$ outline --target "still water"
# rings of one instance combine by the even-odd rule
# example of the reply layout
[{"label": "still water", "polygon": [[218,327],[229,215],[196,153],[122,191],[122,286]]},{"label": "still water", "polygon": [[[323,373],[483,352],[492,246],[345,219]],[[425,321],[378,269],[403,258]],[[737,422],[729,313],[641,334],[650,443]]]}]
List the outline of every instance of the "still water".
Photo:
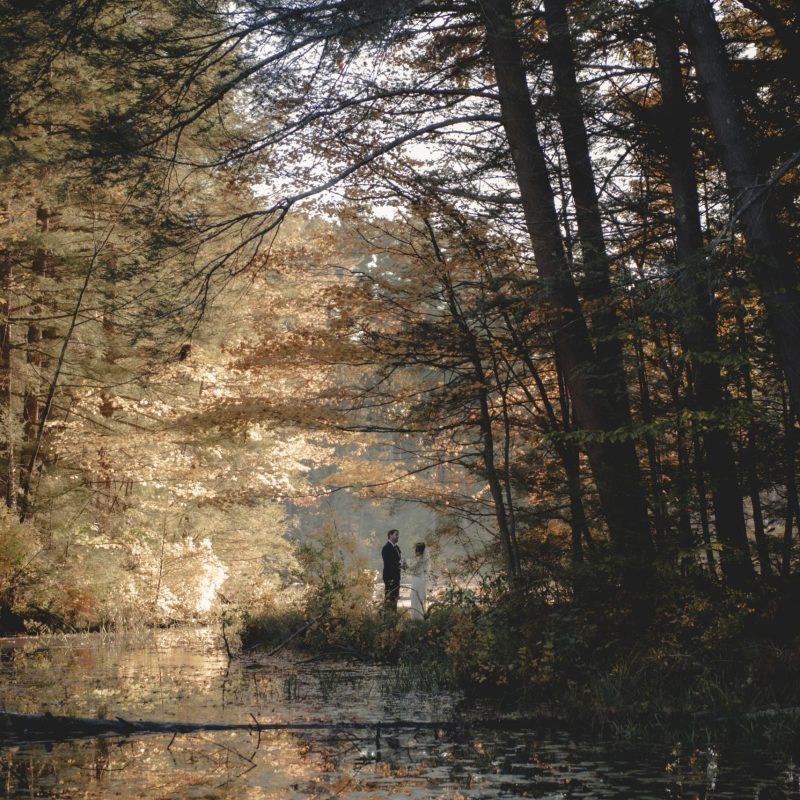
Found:
[{"label": "still water", "polygon": [[[309,661],[292,654],[238,658],[230,662],[213,631],[188,629],[123,636],[100,635],[0,640],[0,710],[168,722],[302,725],[312,722],[331,723],[314,729],[197,731],[191,733],[120,736],[49,743],[0,742],[0,798],[200,798],[207,800],[289,798],[442,798],[449,800],[509,798],[608,798],[655,799],[752,798],[759,800],[799,799],[798,776],[790,756],[731,752],[709,744],[699,748],[659,745],[629,749],[616,744],[579,741],[558,730],[490,725],[491,710],[464,709],[460,696],[421,685],[393,667],[366,667],[347,662]],[[391,727],[395,720],[428,723],[423,727]],[[364,723],[364,728],[336,728],[336,723]],[[384,723],[376,739],[377,722]]]}]

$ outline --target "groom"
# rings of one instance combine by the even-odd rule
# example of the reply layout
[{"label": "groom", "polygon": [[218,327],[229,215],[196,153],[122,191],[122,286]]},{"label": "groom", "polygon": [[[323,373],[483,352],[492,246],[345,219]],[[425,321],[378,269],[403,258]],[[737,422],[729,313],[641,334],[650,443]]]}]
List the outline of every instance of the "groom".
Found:
[{"label": "groom", "polygon": [[381,551],[383,562],[383,580],[385,587],[384,607],[387,612],[396,613],[400,584],[401,569],[404,565],[400,548],[398,545],[399,533],[398,529],[390,529],[387,534],[387,541]]}]

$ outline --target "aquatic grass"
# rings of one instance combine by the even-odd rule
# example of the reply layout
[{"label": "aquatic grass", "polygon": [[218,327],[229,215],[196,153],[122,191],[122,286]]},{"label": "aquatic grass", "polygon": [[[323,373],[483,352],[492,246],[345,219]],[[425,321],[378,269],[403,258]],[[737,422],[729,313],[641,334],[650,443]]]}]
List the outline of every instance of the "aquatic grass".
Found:
[{"label": "aquatic grass", "polygon": [[283,684],[283,693],[285,701],[297,701],[301,699],[300,695],[300,691],[302,684],[299,675],[293,673],[284,678]]},{"label": "aquatic grass", "polygon": [[390,666],[379,675],[379,690],[384,694],[403,694],[411,692],[431,693],[455,688],[455,680],[446,664],[439,661],[429,661],[417,662],[402,661]]},{"label": "aquatic grass", "polygon": [[288,701],[298,701],[306,698],[313,682],[317,685],[320,697],[324,702],[336,701],[338,694],[344,690],[358,688],[366,681],[367,676],[358,674],[351,671],[324,669],[318,669],[303,678],[299,673],[295,672],[288,675],[282,680],[283,696]]},{"label": "aquatic grass", "polygon": [[319,670],[316,675],[322,699],[327,702],[332,699],[340,690],[345,689],[355,688],[362,684],[366,677],[349,671],[325,670]]}]

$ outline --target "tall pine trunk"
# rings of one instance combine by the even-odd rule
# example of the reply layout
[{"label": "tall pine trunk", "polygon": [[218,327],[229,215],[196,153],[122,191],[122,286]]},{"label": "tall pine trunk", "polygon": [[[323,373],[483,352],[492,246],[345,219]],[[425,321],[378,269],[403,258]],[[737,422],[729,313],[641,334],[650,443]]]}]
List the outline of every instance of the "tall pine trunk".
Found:
[{"label": "tall pine trunk", "polygon": [[586,448],[612,543],[619,554],[640,564],[651,561],[653,549],[639,464],[633,442],[623,435],[613,442],[601,434],[627,428],[630,422],[625,382],[612,387],[599,376],[597,362],[572,276],[565,257],[552,188],[542,147],[539,138],[535,113],[527,83],[511,0],[486,0],[481,5],[488,47],[495,73],[503,123],[515,169],[515,175],[521,195],[526,225],[547,304],[545,313],[579,423],[590,435]]},{"label": "tall pine trunk", "polygon": [[[662,97],[662,128],[668,156],[670,185],[675,216],[676,245],[678,258],[681,313],[676,315],[681,336],[688,351],[691,374],[692,404],[697,411],[713,415],[722,411],[723,398],[716,327],[716,310],[705,254],[690,134],[689,114],[683,91],[675,18],[669,6],[657,4],[651,9],[654,22],[658,68]],[[754,577],[747,538],[745,518],[734,450],[729,433],[718,422],[703,434],[717,537],[722,547],[721,564],[727,581],[736,586],[743,586]]]},{"label": "tall pine trunk", "polygon": [[[610,270],[587,132],[584,120],[584,109],[576,74],[572,40],[565,0],[545,0],[544,5],[548,36],[548,57],[553,67],[557,113],[563,136],[563,142],[575,211],[582,260],[585,277],[580,287],[583,298],[590,308],[590,318],[598,361],[602,374],[608,375],[609,382],[608,391],[613,391],[625,385],[618,321],[612,298]],[[627,403],[627,398],[623,395],[620,400]]]},{"label": "tall pine trunk", "polygon": [[797,271],[787,248],[783,231],[777,221],[772,196],[759,169],[759,155],[736,92],[721,34],[708,0],[674,0],[704,96],[710,123],[715,135],[733,204],[736,220],[740,222],[751,258],[751,272],[765,306],[769,325],[788,384],[794,417],[800,414],[800,315],[800,291],[797,285]]}]

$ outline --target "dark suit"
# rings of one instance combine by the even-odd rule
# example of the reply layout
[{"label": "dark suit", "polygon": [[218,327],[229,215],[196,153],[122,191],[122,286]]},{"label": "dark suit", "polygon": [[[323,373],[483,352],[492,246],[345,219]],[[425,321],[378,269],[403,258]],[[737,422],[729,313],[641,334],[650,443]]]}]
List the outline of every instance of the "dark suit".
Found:
[{"label": "dark suit", "polygon": [[383,581],[385,585],[385,609],[396,612],[399,593],[401,572],[401,563],[402,559],[400,547],[388,541],[383,547],[381,552],[383,560]]}]

